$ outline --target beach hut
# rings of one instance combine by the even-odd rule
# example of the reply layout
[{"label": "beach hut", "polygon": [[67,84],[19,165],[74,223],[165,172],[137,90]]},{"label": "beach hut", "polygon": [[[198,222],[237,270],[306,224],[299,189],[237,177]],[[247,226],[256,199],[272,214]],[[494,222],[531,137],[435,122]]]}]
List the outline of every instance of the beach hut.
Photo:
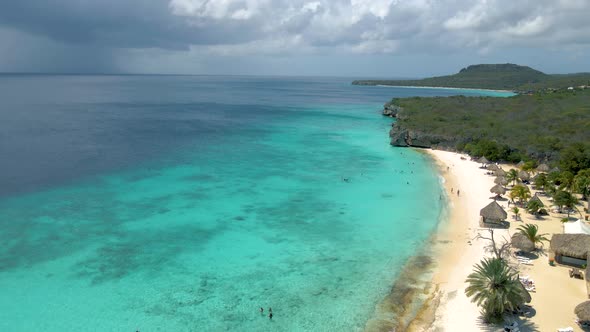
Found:
[{"label": "beach hut", "polygon": [[513,234],[511,238],[511,243],[512,247],[513,247],[526,252],[530,252],[535,250],[535,244],[528,238],[523,234],[520,232],[516,232],[518,233]]},{"label": "beach hut", "polygon": [[539,165],[536,169],[538,173],[539,172],[547,173],[550,169],[548,165],[543,163],[544,164]]},{"label": "beach hut", "polygon": [[495,194],[498,196],[504,195],[506,193],[506,189],[500,184],[497,184],[491,188],[490,191],[490,192]]},{"label": "beach hut", "polygon": [[482,209],[481,208],[480,213],[481,219],[480,219],[482,227],[505,227],[506,223],[507,213],[496,201],[492,201],[492,202]]},{"label": "beach hut", "polygon": [[549,259],[554,258],[555,261],[561,264],[565,264],[579,267],[587,264],[587,257],[590,250],[590,235],[584,234],[555,234],[551,237]]},{"label": "beach hut", "polygon": [[586,301],[579,304],[575,307],[574,312],[578,318],[581,324],[582,323],[590,323],[590,301]]}]

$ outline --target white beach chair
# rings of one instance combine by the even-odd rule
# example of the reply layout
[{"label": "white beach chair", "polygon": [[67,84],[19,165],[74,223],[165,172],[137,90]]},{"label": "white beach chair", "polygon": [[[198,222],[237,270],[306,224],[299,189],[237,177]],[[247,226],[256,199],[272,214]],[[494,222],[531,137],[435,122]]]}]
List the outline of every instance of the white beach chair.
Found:
[{"label": "white beach chair", "polygon": [[571,327],[567,327],[565,328],[558,328],[557,331],[560,332],[574,332],[574,329]]}]

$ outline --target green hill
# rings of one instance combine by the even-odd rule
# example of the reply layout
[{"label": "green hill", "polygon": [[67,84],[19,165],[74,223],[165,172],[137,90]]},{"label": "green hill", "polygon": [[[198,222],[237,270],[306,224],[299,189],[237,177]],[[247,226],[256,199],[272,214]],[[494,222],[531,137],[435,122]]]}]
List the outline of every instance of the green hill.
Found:
[{"label": "green hill", "polygon": [[522,66],[514,64],[478,64],[461,69],[459,73],[451,75],[428,78],[417,80],[357,80],[352,83],[354,85],[379,85],[402,86],[419,86],[442,87],[491,89],[498,90],[512,90],[524,92],[529,91],[536,91],[544,89],[562,89],[571,86],[590,85],[590,73],[586,73],[559,75],[550,75],[526,66]]}]

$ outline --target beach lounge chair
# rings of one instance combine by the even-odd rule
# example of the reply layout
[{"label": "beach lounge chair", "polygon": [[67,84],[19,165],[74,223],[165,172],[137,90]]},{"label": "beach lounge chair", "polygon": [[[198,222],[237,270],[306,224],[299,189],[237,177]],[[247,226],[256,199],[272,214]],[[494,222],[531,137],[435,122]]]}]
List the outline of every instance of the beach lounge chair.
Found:
[{"label": "beach lounge chair", "polygon": [[567,327],[565,328],[558,328],[557,331],[560,332],[574,332],[574,329],[571,327]]}]

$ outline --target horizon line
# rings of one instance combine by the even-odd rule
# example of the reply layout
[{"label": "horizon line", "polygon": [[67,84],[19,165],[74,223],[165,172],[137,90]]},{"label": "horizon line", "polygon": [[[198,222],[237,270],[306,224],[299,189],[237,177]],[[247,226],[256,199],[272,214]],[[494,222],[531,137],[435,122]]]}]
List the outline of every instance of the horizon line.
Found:
[{"label": "horizon line", "polygon": [[12,75],[17,76],[27,76],[25,75],[38,76],[183,76],[187,77],[196,76],[242,77],[282,77],[305,78],[338,78],[361,79],[365,80],[369,79],[381,79],[408,80],[421,79],[416,77],[374,76],[369,75],[365,76],[356,75],[352,76],[336,75],[309,75],[277,74],[190,74],[168,73],[113,73],[91,72],[0,72],[0,76],[4,75],[8,76]]}]

